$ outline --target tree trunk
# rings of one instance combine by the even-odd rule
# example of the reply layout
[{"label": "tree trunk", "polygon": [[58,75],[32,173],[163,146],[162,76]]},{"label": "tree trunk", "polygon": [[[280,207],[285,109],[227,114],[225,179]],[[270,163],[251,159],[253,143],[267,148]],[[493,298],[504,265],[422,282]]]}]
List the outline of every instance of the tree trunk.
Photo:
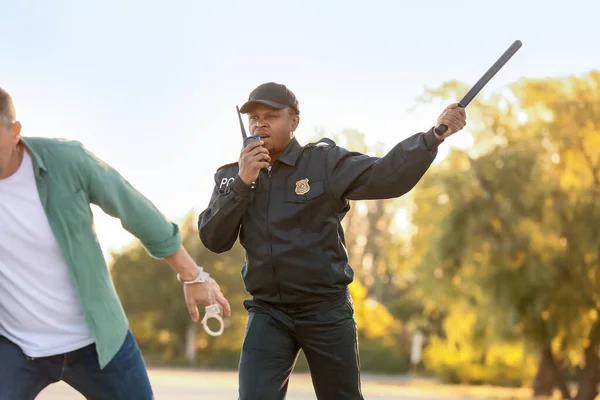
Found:
[{"label": "tree trunk", "polygon": [[385,213],[383,201],[377,200],[370,203],[368,209],[368,213],[366,217],[367,229],[366,233],[367,241],[364,252],[364,255],[370,254],[371,258],[371,270],[366,274],[373,278],[372,284],[367,286],[368,291],[370,296],[374,297],[377,302],[382,302],[382,283],[379,268],[381,256],[380,248],[389,244],[387,234],[379,231],[378,224]]},{"label": "tree trunk", "polygon": [[197,324],[193,323],[190,323],[187,332],[186,336],[185,349],[186,358],[190,364],[194,364],[196,360],[197,353],[196,344],[197,328]]},{"label": "tree trunk", "polygon": [[545,345],[540,352],[540,359],[536,376],[533,381],[533,385],[534,396],[552,396],[554,387],[557,387],[560,391],[563,399],[572,399],[564,378],[554,358],[550,345]]},{"label": "tree trunk", "polygon": [[537,373],[532,384],[534,396],[552,396],[554,385],[553,379],[552,362],[552,355],[548,345],[541,350]]},{"label": "tree trunk", "polygon": [[580,375],[578,393],[574,400],[594,400],[598,394],[597,385],[598,387],[598,374],[600,373],[598,353],[598,348],[595,346],[590,346],[585,351],[585,366]]},{"label": "tree trunk", "polygon": [[589,347],[586,348],[584,353],[585,357],[585,365],[580,375],[579,379],[578,392],[575,400],[594,400],[598,393],[597,387],[598,385],[598,375],[600,371],[599,358],[598,354],[600,342],[600,321],[597,321],[593,326],[589,335],[590,343]]},{"label": "tree trunk", "polygon": [[562,373],[560,369],[560,363],[554,359],[553,366],[554,373],[555,385],[559,390],[562,396],[562,399],[572,399],[571,393],[569,389]]}]

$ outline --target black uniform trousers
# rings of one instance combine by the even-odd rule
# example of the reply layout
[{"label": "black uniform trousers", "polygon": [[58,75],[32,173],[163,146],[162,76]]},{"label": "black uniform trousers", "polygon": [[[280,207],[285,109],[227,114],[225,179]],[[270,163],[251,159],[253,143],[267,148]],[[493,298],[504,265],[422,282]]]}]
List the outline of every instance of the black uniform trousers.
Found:
[{"label": "black uniform trousers", "polygon": [[289,379],[301,348],[307,359],[316,396],[320,400],[364,400],[361,391],[357,328],[354,318],[353,300],[349,297],[329,308],[311,315],[294,316],[264,302],[253,300],[246,300],[245,306],[249,313],[239,366],[239,400],[281,400],[286,398]]}]

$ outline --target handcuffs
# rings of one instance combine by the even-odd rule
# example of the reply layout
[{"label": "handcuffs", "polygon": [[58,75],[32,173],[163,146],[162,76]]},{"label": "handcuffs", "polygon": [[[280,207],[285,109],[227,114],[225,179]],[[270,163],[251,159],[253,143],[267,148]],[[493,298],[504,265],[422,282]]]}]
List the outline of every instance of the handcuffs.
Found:
[{"label": "handcuffs", "polygon": [[[220,308],[218,304],[213,304],[205,307],[205,315],[201,322],[205,331],[212,336],[219,336],[223,333],[224,329],[224,323],[222,318],[220,314]],[[208,319],[213,318],[220,322],[220,327],[218,331],[212,331],[208,325]]]},{"label": "handcuffs", "polygon": [[[212,304],[205,307],[205,313],[204,317],[201,322],[204,329],[209,335],[214,336],[219,336],[223,333],[224,329],[224,322],[220,314],[221,310],[219,304]],[[177,279],[184,284],[190,285],[188,284],[202,283],[206,281],[210,275],[203,270],[204,267],[198,266],[199,273],[197,277],[190,281],[182,281],[180,276],[181,275],[177,274]],[[220,324],[219,330],[215,331],[211,330],[208,325],[208,320],[212,318],[216,319]]]}]

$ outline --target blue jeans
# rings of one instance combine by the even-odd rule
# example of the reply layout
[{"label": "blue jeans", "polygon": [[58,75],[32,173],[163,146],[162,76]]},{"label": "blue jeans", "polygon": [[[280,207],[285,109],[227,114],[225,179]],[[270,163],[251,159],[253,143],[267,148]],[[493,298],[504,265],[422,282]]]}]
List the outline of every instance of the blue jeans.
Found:
[{"label": "blue jeans", "polygon": [[75,351],[59,355],[35,359],[28,358],[18,346],[4,337],[0,335],[0,400],[34,400],[39,393],[49,385],[62,380],[83,395],[86,399],[103,400],[153,400],[153,394],[143,358],[131,331],[129,331],[121,348],[117,354],[103,370],[99,368],[98,358],[94,344],[85,347]]}]

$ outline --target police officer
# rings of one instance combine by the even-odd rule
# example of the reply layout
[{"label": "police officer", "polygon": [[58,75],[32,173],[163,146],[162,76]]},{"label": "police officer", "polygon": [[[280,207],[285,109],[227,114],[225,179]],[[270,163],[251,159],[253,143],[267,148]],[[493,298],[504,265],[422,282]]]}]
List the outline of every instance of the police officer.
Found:
[{"label": "police officer", "polygon": [[204,246],[216,253],[228,251],[238,238],[246,251],[246,262],[241,269],[246,290],[253,297],[243,303],[249,313],[239,366],[239,399],[285,399],[289,378],[301,348],[309,365],[317,399],[362,399],[357,334],[352,300],[347,287],[355,276],[348,260],[341,221],[350,208],[349,200],[384,199],[400,197],[416,185],[436,157],[438,145],[447,137],[463,128],[467,122],[464,109],[452,104],[443,111],[436,123],[449,126],[443,136],[438,136],[433,129],[415,134],[399,143],[384,157],[373,157],[343,148],[327,138],[303,146],[293,137],[299,123],[299,102],[286,85],[270,82],[257,87],[239,111],[249,116],[249,128],[252,135],[261,138],[242,149],[238,162],[219,167],[215,175],[215,186],[208,207],[198,217],[199,234]]}]

